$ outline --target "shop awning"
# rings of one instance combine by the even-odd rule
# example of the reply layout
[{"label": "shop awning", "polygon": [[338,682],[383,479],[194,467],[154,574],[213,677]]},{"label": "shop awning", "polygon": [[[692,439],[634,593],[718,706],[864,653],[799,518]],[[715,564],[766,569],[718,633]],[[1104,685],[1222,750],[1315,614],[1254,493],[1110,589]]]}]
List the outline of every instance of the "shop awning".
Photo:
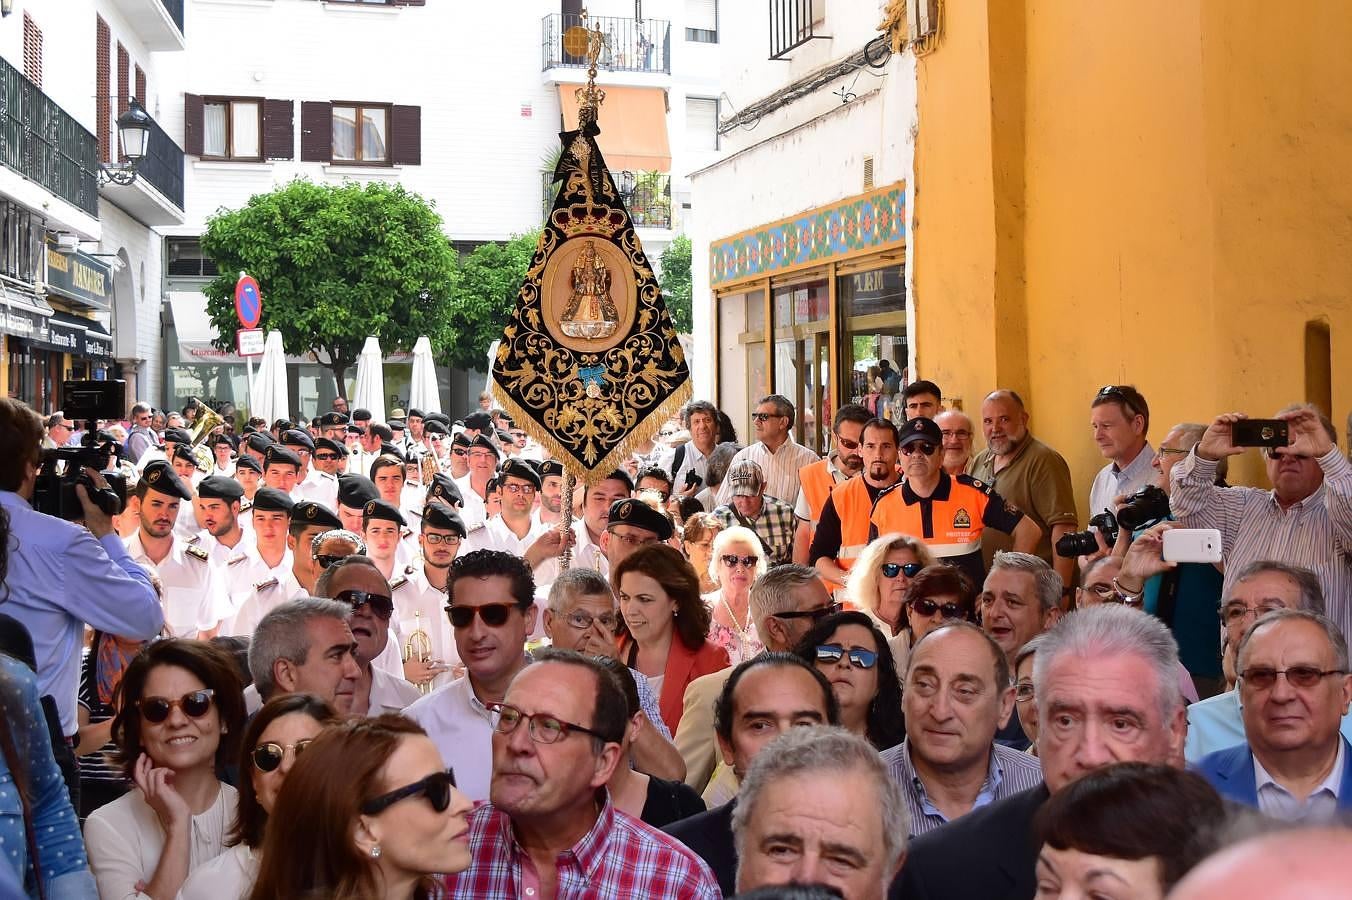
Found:
[{"label": "shop awning", "polygon": [[[597,142],[611,171],[644,171],[671,172],[671,157],[667,126],[667,100],[665,89],[607,86],[599,117],[600,131]],[[578,106],[576,93],[580,85],[567,84],[558,86],[565,131],[576,129]]]},{"label": "shop awning", "polygon": [[49,319],[50,339],[52,344],[76,356],[83,356],[98,359],[112,359],[112,337],[100,322],[63,311],[56,310]]},{"label": "shop awning", "polygon": [[45,344],[49,336],[48,318],[53,314],[52,308],[41,298],[32,292],[31,288],[0,280],[0,304],[4,307],[0,311],[0,332]]}]

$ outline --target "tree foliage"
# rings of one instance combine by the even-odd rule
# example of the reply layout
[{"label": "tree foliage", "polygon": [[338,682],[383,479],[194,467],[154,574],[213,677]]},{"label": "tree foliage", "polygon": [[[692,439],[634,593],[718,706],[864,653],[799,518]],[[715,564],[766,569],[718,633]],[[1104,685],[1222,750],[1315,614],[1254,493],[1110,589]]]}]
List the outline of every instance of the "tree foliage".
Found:
[{"label": "tree foliage", "polygon": [[492,341],[500,339],[514,307],[531,259],[538,245],[541,231],[537,230],[515,237],[504,243],[485,243],[460,260],[457,280],[448,312],[447,328],[456,338],[444,350],[444,359],[451,367],[482,372],[487,364],[487,353]]},{"label": "tree foliage", "polygon": [[439,356],[461,343],[451,323],[457,298],[456,255],[442,230],[440,217],[429,203],[398,185],[366,184],[321,185],[298,179],[269,193],[253,196],[242,209],[221,211],[210,219],[202,239],[203,251],[218,263],[220,274],[204,288],[210,320],[219,333],[215,346],[231,350],[238,325],[234,309],[234,287],[241,269],[257,279],[264,299],[261,328],[280,331],[288,354],[314,353],[319,361],[334,372],[340,394],[345,392],[345,371],[354,364],[367,335],[377,335],[384,351],[409,350],[420,335],[426,334]]},{"label": "tree foliage", "polygon": [[661,256],[661,270],[660,287],[676,331],[681,334],[691,334],[693,329],[692,294],[692,247],[690,239],[684,235],[679,235],[666,247]]}]

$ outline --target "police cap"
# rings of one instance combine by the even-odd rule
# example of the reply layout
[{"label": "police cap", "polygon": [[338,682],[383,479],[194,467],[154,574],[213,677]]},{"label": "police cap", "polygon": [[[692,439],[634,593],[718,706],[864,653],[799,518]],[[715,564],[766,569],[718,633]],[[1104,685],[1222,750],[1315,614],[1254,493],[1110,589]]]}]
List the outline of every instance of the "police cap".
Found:
[{"label": "police cap", "polygon": [[140,481],[147,484],[148,488],[164,495],[178,498],[182,500],[192,500],[192,495],[189,489],[177,475],[168,461],[164,460],[155,460],[147,464],[141,475]]},{"label": "police cap", "polygon": [[264,455],[264,470],[275,465],[292,465],[299,471],[301,464],[299,456],[293,451],[283,446],[274,444],[268,447]]},{"label": "police cap", "polygon": [[361,509],[371,500],[379,498],[379,492],[375,485],[369,478],[356,474],[346,474],[339,477],[338,498],[339,505],[352,509]]},{"label": "police cap", "polygon": [[925,417],[916,417],[905,422],[900,428],[901,435],[898,444],[900,448],[916,442],[926,442],[938,448],[942,443],[942,436],[941,429],[932,419]]},{"label": "police cap", "polygon": [[363,521],[368,522],[375,519],[396,522],[400,527],[406,525],[406,521],[396,506],[380,499],[368,500],[363,509]]},{"label": "police cap", "polygon": [[262,466],[256,457],[248,455],[242,455],[236,462],[236,469],[237,473],[241,469],[247,469],[262,475]]},{"label": "police cap", "polygon": [[423,509],[423,524],[430,527],[453,530],[463,539],[467,536],[467,529],[460,515],[451,507],[443,503],[435,502],[428,502]]},{"label": "police cap", "polygon": [[444,473],[437,473],[433,477],[426,493],[425,501],[429,503],[436,502],[443,502],[459,507],[463,507],[463,494],[450,476]]},{"label": "police cap", "polygon": [[292,522],[302,521],[308,525],[322,526],[326,528],[342,528],[342,522],[335,513],[326,506],[315,501],[306,501],[296,502],[292,508]]},{"label": "police cap", "polygon": [[252,511],[278,511],[292,514],[295,503],[287,493],[275,488],[265,487],[260,487],[255,493],[252,503]]},{"label": "police cap", "polygon": [[291,429],[282,434],[281,443],[285,446],[297,446],[302,447],[311,452],[315,449],[314,439],[305,431],[297,429]]},{"label": "police cap", "polygon": [[212,475],[202,480],[198,486],[197,493],[200,499],[216,499],[231,502],[240,500],[243,495],[243,487],[232,478],[219,475]]},{"label": "police cap", "polygon": [[541,478],[534,468],[528,462],[518,459],[508,459],[500,465],[499,473],[502,478],[511,477],[528,482],[538,491],[541,487]]},{"label": "police cap", "polygon": [[660,540],[668,540],[674,534],[674,527],[670,519],[664,514],[655,510],[644,502],[635,498],[627,498],[615,502],[610,508],[607,529],[621,524],[628,525],[650,531],[657,535]]}]

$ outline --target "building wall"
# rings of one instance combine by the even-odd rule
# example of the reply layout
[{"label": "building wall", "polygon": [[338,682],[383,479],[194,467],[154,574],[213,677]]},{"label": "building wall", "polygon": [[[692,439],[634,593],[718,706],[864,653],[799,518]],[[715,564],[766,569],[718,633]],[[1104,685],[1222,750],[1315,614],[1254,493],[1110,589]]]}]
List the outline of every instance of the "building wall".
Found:
[{"label": "building wall", "polygon": [[[1352,187],[1345,170],[1352,153],[1352,97],[1338,87],[1352,77],[1352,22],[1339,0],[1314,0],[1279,15],[1257,0],[1205,0],[1197,4],[1002,0],[945,4],[945,33],[938,50],[918,62],[919,118],[912,245],[920,375],[934,380],[972,412],[993,386],[1016,388],[1029,400],[1033,431],[1062,450],[1071,464],[1083,513],[1093,472],[1103,464],[1088,435],[1088,403],[1099,385],[1132,382],[1151,400],[1153,440],[1178,421],[1205,421],[1231,408],[1268,416],[1287,402],[1306,399],[1306,322],[1319,319],[1329,324],[1333,360],[1346,350],[1352,315]],[[1352,372],[1332,368],[1332,414],[1337,421],[1352,403]],[[1262,479],[1255,453],[1231,470],[1241,479]]]},{"label": "building wall", "polygon": [[[100,220],[104,229],[100,252],[126,255],[105,259],[121,269],[113,275],[117,293],[115,304],[120,309],[111,316],[115,358],[122,361],[131,392],[131,372],[135,373],[135,398],[128,396],[129,405],[135,399],[146,399],[160,404],[163,381],[163,330],[160,323],[161,291],[160,273],[163,267],[163,240],[159,234],[143,225],[105,199],[100,204]],[[130,308],[119,316],[123,303]]]}]

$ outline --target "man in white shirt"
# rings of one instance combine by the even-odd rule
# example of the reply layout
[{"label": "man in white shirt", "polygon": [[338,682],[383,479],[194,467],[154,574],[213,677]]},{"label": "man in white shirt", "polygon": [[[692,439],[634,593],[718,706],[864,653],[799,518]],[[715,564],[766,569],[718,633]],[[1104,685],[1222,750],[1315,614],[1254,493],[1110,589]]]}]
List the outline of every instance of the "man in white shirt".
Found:
[{"label": "man in white shirt", "polygon": [[401,536],[407,522],[396,507],[383,499],[369,500],[363,510],[362,530],[361,535],[366,544],[368,554],[386,579],[391,580],[397,576],[409,574],[411,560],[401,557]]},{"label": "man in white shirt", "polygon": [[500,514],[490,517],[481,525],[471,529],[465,543],[466,552],[484,549],[501,550],[527,559],[534,567],[548,557],[541,551],[532,558],[531,551],[538,538],[550,529],[549,525],[538,523],[531,514],[541,483],[540,476],[530,464],[521,459],[509,459],[500,466],[499,477],[502,494],[502,506]]},{"label": "man in white shirt", "polygon": [[463,516],[467,526],[472,529],[485,521],[488,515],[485,503],[488,493],[488,482],[494,478],[500,455],[494,442],[484,435],[479,435],[471,440],[467,453],[469,467],[466,476],[456,479],[457,486],[461,492],[464,502]]},{"label": "man in white shirt", "polygon": [[253,510],[253,545],[246,561],[227,570],[234,613],[222,622],[220,634],[228,636],[250,635],[258,622],[272,608],[300,593],[300,586],[293,576],[294,559],[286,544],[293,503],[289,496],[278,490],[265,487],[256,492]]},{"label": "man in white shirt", "polygon": [[1154,480],[1155,472],[1152,464],[1155,454],[1146,437],[1149,423],[1149,409],[1144,397],[1131,385],[1103,387],[1096,395],[1091,405],[1091,426],[1095,442],[1103,456],[1110,461],[1096,476],[1090,490],[1090,515],[1096,515],[1106,510],[1116,510],[1115,498],[1133,493]]},{"label": "man in white shirt", "polygon": [[337,506],[339,475],[345,467],[347,455],[342,443],[328,438],[321,437],[314,440],[314,450],[310,458],[309,474],[297,487],[297,493],[303,499],[316,501],[332,509]]},{"label": "man in white shirt", "polygon": [[[795,417],[795,408],[787,398],[778,394],[771,394],[760,400],[752,417],[757,441],[736,454],[728,470],[743,460],[751,460],[759,465],[766,478],[766,493],[775,497],[796,499],[800,487],[798,470],[818,460],[817,454],[793,440],[791,433]],[[731,503],[732,487],[726,478],[718,489],[717,506]]]},{"label": "man in white shirt", "polygon": [[300,479],[301,462],[299,456],[293,451],[277,444],[268,446],[263,463],[263,481],[266,486],[281,490],[299,502],[296,489]]},{"label": "man in white shirt", "polygon": [[395,606],[393,625],[396,640],[401,648],[413,633],[421,630],[428,638],[428,660],[411,658],[403,663],[404,678],[416,685],[430,684],[434,687],[441,687],[458,677],[454,670],[463,669],[446,613],[448,575],[452,564],[461,549],[467,532],[462,520],[451,506],[430,500],[424,507],[419,538],[422,564],[409,574],[396,577],[390,584]]},{"label": "man in white shirt", "polygon": [[[702,400],[688,402],[682,412],[683,424],[690,433],[690,440],[674,448],[663,456],[661,466],[672,478],[674,493],[683,496],[693,496],[705,482],[707,458],[717,444],[718,432],[717,410],[712,403]],[[698,483],[692,480],[692,475],[700,479]]]},{"label": "man in white shirt", "polygon": [[492,769],[492,726],[487,704],[502,701],[514,676],[526,666],[525,639],[535,629],[534,581],[529,566],[517,556],[488,550],[465,554],[453,563],[448,580],[449,608],[457,648],[467,670],[465,676],[410,705],[404,713],[422,725],[439,750],[446,765],[455,769],[458,786],[471,800],[488,800]]}]

